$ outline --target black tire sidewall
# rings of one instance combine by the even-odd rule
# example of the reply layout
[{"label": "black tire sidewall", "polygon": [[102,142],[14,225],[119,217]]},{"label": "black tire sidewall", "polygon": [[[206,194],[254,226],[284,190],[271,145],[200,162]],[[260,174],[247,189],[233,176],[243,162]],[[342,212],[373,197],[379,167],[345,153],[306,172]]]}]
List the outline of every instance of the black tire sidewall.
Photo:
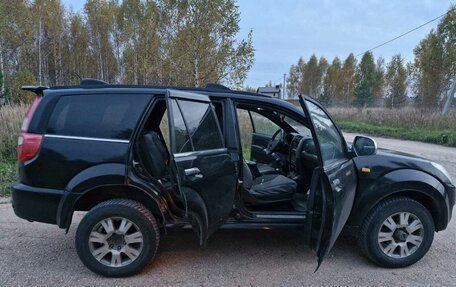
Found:
[{"label": "black tire sidewall", "polygon": [[[121,277],[133,275],[141,270],[148,264],[155,254],[157,245],[158,245],[156,232],[154,224],[150,221],[148,217],[138,210],[132,207],[119,204],[112,204],[97,208],[88,212],[81,221],[78,227],[75,240],[77,252],[82,262],[92,271],[103,276],[114,277]],[[110,217],[123,217],[128,219],[134,223],[140,230],[143,236],[143,246],[140,255],[132,262],[129,265],[121,267],[109,267],[96,260],[91,253],[88,240],[93,227],[102,220]]]},{"label": "black tire sidewall", "polygon": [[[434,235],[434,224],[432,216],[424,206],[414,200],[398,198],[394,200],[392,200],[377,210],[373,215],[369,225],[367,228],[366,244],[368,255],[373,261],[379,265],[390,268],[396,268],[405,267],[415,263],[421,259],[428,251],[432,243]],[[405,258],[392,258],[383,253],[378,243],[378,232],[382,223],[390,216],[399,212],[409,212],[418,217],[422,224],[424,229],[424,234],[422,243],[414,253]]]}]

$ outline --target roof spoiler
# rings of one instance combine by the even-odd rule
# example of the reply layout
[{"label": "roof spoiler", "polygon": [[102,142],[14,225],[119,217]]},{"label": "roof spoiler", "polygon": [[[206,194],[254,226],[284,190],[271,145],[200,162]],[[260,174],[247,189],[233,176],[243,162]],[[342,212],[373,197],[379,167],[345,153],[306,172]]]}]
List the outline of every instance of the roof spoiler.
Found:
[{"label": "roof spoiler", "polygon": [[104,81],[96,79],[89,78],[85,78],[80,81],[80,86],[93,86],[108,85],[108,83]]},{"label": "roof spoiler", "polygon": [[231,89],[221,84],[215,83],[210,83],[206,84],[205,88],[210,89],[221,90],[225,90],[230,91]]},{"label": "roof spoiler", "polygon": [[21,89],[25,91],[29,91],[41,96],[43,95],[43,91],[49,89],[49,87],[47,86],[22,86]]}]

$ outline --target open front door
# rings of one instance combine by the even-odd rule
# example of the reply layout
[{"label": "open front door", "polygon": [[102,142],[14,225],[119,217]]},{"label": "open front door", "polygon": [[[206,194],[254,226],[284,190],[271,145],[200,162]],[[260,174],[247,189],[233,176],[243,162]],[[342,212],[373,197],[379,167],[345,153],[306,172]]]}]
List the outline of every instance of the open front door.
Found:
[{"label": "open front door", "polygon": [[321,106],[311,99],[300,96],[300,102],[302,107],[305,111],[306,115],[311,121],[313,127],[312,134],[319,154],[320,166],[314,170],[308,203],[309,215],[307,220],[308,232],[308,242],[318,257],[318,267],[331,249],[342,230],[350,214],[353,204],[357,186],[356,171],[353,161],[349,158],[345,141],[342,135],[333,122],[328,114]]},{"label": "open front door", "polygon": [[169,123],[169,138],[174,170],[174,175],[185,203],[188,214],[192,221],[192,225],[200,239],[200,244],[204,245],[207,237],[226,221],[233,207],[237,180],[235,165],[225,147],[219,124],[209,97],[204,95],[174,90],[168,90],[166,96],[167,108]]}]

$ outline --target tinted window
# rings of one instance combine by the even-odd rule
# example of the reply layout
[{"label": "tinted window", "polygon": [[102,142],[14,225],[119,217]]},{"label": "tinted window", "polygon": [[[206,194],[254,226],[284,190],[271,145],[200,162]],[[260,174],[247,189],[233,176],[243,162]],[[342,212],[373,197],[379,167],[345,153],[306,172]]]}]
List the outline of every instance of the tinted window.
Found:
[{"label": "tinted window", "polygon": [[114,139],[130,139],[132,133],[139,118],[150,99],[150,95],[80,95],[76,96],[62,96],[56,105],[50,119],[46,133],[52,134],[73,136],[103,138]]},{"label": "tinted window", "polygon": [[208,103],[197,102],[191,101],[179,100],[179,104],[186,122],[189,133],[195,149],[196,151],[201,150],[214,149],[223,147],[222,138],[212,106]]},{"label": "tinted window", "polygon": [[176,100],[171,100],[171,108],[173,117],[174,147],[176,152],[185,152],[192,151],[191,143],[190,142],[188,133],[182,115],[178,106]]},{"label": "tinted window", "polygon": [[333,123],[324,111],[316,105],[309,101],[305,101],[307,106],[313,123],[320,147],[323,159],[323,163],[326,165],[340,159],[345,159],[346,157],[344,150],[344,142]]}]

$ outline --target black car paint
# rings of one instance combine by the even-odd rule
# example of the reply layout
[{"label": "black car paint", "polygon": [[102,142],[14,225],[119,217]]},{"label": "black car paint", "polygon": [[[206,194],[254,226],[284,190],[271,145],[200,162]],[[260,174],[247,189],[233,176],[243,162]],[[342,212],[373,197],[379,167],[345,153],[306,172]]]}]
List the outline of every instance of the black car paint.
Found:
[{"label": "black car paint", "polygon": [[[38,157],[20,166],[21,183],[13,184],[13,205],[17,215],[28,220],[56,223],[62,228],[67,228],[71,221],[72,209],[78,199],[86,193],[99,187],[113,184],[134,187],[146,192],[155,200],[160,211],[165,211],[169,209],[167,200],[161,196],[161,192],[152,186],[144,184],[130,174],[128,161],[131,144],[97,145],[86,146],[85,149],[94,150],[90,154],[78,153],[83,159],[74,157],[73,148],[78,149],[84,145],[80,142],[70,141],[60,147],[52,140],[46,138],[42,145],[43,158],[41,152]],[[449,221],[454,200],[454,187],[449,186],[435,168],[429,167],[427,163],[419,162],[407,157],[399,158],[380,152],[376,155],[364,157],[354,157],[353,160],[357,168],[359,181],[353,210],[347,224],[353,226],[358,226],[368,210],[383,198],[397,192],[412,190],[423,194],[437,204],[436,211],[433,215],[439,229],[445,228]],[[224,128],[226,145],[234,160],[239,159],[239,142],[236,131],[234,102],[245,102],[269,107],[306,122],[306,117],[301,109],[287,102],[253,94],[213,89],[186,89],[208,95],[213,99],[225,102],[225,119]],[[56,102],[61,95],[76,95],[124,93],[130,94],[143,93],[154,95],[164,95],[166,90],[162,87],[149,87],[107,86],[90,88],[72,87],[68,88],[58,87],[44,91],[44,96],[33,117],[29,131],[35,133],[44,133],[48,119]],[[282,219],[252,221],[265,225],[269,223],[295,223],[295,220],[289,220],[285,215]],[[64,180],[56,177],[49,182],[42,181],[44,177],[51,178],[57,173],[68,182],[80,182],[80,184],[64,184]],[[102,164],[106,161],[123,167],[113,171]],[[368,174],[361,172],[363,166],[369,166],[372,172]],[[34,204],[40,204],[40,209],[47,211],[39,215]],[[177,217],[167,216],[170,224]],[[38,167],[43,168],[43,172],[37,170]],[[96,176],[89,171],[97,171]],[[403,177],[404,171],[409,177]],[[231,224],[237,219],[230,219]],[[39,177],[33,175],[36,171]],[[52,152],[51,147],[57,149]],[[47,168],[53,164],[54,168]]]},{"label": "black car paint", "polygon": [[[424,198],[430,211],[434,218],[436,231],[445,229],[451,217],[452,208],[455,203],[454,194],[454,188],[450,184],[446,182],[447,180],[428,160],[408,154],[385,150],[380,149],[375,155],[367,156],[357,156],[353,158],[354,162],[357,167],[358,175],[358,189],[352,213],[347,225],[351,227],[358,227],[369,211],[374,206],[383,199],[389,196],[403,194],[420,196]],[[363,172],[362,168],[368,168],[369,172]]]}]

